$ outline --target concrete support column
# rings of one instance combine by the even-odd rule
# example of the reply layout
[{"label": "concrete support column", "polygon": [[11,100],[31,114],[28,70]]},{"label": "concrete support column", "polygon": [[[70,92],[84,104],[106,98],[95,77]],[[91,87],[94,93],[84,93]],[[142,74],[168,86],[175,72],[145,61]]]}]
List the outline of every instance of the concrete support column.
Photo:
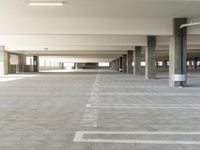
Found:
[{"label": "concrete support column", "polygon": [[60,62],[58,62],[59,66],[59,69],[62,69],[62,63]]},{"label": "concrete support column", "polygon": [[53,65],[53,69],[56,69],[56,61],[54,59]]},{"label": "concrete support column", "polygon": [[119,59],[119,72],[122,72],[123,68],[123,58],[121,56]]},{"label": "concrete support column", "polygon": [[108,64],[110,65],[110,69],[114,70],[114,61],[112,61]]},{"label": "concrete support column", "polygon": [[74,69],[77,70],[78,68],[78,63],[74,63]]},{"label": "concrete support column", "polygon": [[133,51],[128,51],[127,54],[127,73],[129,74],[133,74],[133,65],[132,67],[133,60]]},{"label": "concrete support column", "polygon": [[46,58],[44,61],[44,68],[46,69],[47,68],[46,65]]},{"label": "concrete support column", "polygon": [[33,56],[33,72],[39,72],[39,57],[37,56]]},{"label": "concrete support column", "polygon": [[7,75],[8,73],[8,54],[5,50],[5,47],[4,46],[0,46],[0,75]]},{"label": "concrete support column", "polygon": [[119,59],[117,59],[113,60],[110,64],[110,68],[114,70],[119,71]]},{"label": "concrete support column", "polygon": [[196,56],[193,61],[193,68],[194,70],[198,69],[198,63],[197,65],[198,61],[198,58]]},{"label": "concrete support column", "polygon": [[169,61],[170,59],[169,72],[169,85],[173,87],[186,86],[187,81],[186,80],[186,59],[187,41],[187,28],[180,29],[180,26],[187,23],[187,18],[177,18],[173,20],[173,36],[171,37],[170,44]]},{"label": "concrete support column", "polygon": [[16,66],[16,73],[20,73],[20,68],[19,70],[20,67],[18,63]]},{"label": "concrete support column", "polygon": [[141,53],[142,47],[141,46],[137,46],[135,47],[134,56],[134,75],[139,75],[141,71]]},{"label": "concrete support column", "polygon": [[159,68],[159,62],[157,60],[155,64],[157,69]]},{"label": "concrete support column", "polygon": [[[30,58],[30,65],[33,65],[33,58]],[[46,63],[46,62],[45,61],[45,63]]]},{"label": "concrete support column", "polygon": [[188,69],[190,69],[191,70],[193,66],[192,67],[192,62],[193,61],[189,60],[189,64]]},{"label": "concrete support column", "polygon": [[163,62],[163,68],[166,69],[168,68],[167,63],[169,61],[166,60],[164,61]]},{"label": "concrete support column", "polygon": [[26,56],[24,55],[19,55],[19,72],[25,72],[26,60]]},{"label": "concrete support column", "polygon": [[61,69],[64,69],[64,63],[62,61],[61,65]]},{"label": "concrete support column", "polygon": [[49,60],[49,65],[50,69],[52,66],[52,62],[53,61]]},{"label": "concrete support column", "polygon": [[127,73],[127,54],[124,54],[123,56],[123,60],[122,71],[123,73]]},{"label": "concrete support column", "polygon": [[156,71],[155,63],[156,61],[156,36],[148,36],[147,39],[147,45],[145,57],[146,62],[145,73],[145,78],[148,79],[155,79]]},{"label": "concrete support column", "polygon": [[116,71],[119,71],[119,64],[120,66],[119,62],[119,58],[115,60],[116,67]]}]

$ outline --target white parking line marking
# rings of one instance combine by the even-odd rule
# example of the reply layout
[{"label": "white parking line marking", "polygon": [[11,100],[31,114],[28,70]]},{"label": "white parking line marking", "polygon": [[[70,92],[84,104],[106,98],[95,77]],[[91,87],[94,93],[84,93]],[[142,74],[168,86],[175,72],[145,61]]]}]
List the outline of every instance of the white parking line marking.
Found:
[{"label": "white parking line marking", "polygon": [[91,108],[105,108],[122,109],[143,109],[147,108],[152,109],[200,109],[200,104],[87,104],[86,107]]},{"label": "white parking line marking", "polygon": [[[88,109],[88,107],[86,107],[86,108],[81,121],[80,124],[81,127],[97,127],[98,114],[98,110],[95,109],[97,108],[92,109]],[[98,103],[99,99],[98,93],[99,89],[99,74],[97,74],[95,81],[93,85],[90,93],[90,97],[88,101],[90,103]]]},{"label": "white parking line marking", "polygon": [[148,131],[133,131],[135,132],[129,131],[125,132],[121,131],[123,132],[117,131],[78,131],[75,133],[80,134],[117,134],[115,135],[122,134],[129,135],[133,134],[142,135],[144,134],[149,135],[200,135],[200,132],[169,132],[171,131],[167,132],[168,131],[164,132],[160,132]]},{"label": "white parking line marking", "polygon": [[147,93],[143,92],[135,92],[133,93],[129,92],[125,93],[124,91],[124,93],[120,92],[105,92],[103,93],[99,93],[99,95],[106,96],[168,96],[166,97],[171,96],[200,96],[200,94],[198,93],[155,93],[149,92],[150,93],[145,92]]},{"label": "white parking line marking", "polygon": [[133,144],[170,144],[175,145],[173,144],[188,145],[200,145],[200,141],[184,141],[172,140],[174,141],[166,140],[125,140],[107,139],[85,139],[83,138],[84,134],[93,134],[91,135],[97,134],[101,134],[109,135],[113,134],[114,135],[120,134],[125,135],[144,135],[165,135],[200,135],[200,132],[110,132],[92,131],[77,131],[73,140],[74,142],[78,142],[95,143],[115,143],[128,144],[132,143]]}]

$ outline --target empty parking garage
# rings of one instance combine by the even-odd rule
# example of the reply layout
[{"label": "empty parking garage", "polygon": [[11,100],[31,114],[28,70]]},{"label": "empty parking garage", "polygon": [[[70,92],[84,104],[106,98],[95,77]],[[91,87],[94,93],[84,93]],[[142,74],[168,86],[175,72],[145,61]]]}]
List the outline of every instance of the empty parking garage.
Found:
[{"label": "empty parking garage", "polygon": [[0,2],[0,17],[1,21],[0,28],[0,149],[6,150],[133,150],[199,150],[200,142],[200,31],[200,1],[175,0],[171,1],[163,0],[80,0],[55,0],[51,1],[43,0],[8,0]]}]

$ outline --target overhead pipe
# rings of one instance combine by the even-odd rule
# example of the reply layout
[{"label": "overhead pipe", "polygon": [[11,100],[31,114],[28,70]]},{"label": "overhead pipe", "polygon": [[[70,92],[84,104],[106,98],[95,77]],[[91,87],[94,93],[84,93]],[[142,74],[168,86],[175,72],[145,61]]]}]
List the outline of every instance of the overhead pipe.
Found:
[{"label": "overhead pipe", "polygon": [[182,29],[186,27],[188,27],[200,25],[200,22],[196,22],[192,23],[182,24],[180,27],[180,29]]}]

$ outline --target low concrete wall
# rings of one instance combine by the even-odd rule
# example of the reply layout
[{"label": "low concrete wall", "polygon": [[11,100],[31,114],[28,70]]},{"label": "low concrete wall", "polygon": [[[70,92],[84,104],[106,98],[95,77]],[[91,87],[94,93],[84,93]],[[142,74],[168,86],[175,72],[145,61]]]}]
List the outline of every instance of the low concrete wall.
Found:
[{"label": "low concrete wall", "polygon": [[16,73],[16,67],[17,69],[16,65],[8,65],[8,74]]},{"label": "low concrete wall", "polygon": [[62,66],[45,66],[47,67],[43,66],[41,66],[40,65],[39,70],[43,71],[44,70],[58,70],[62,69]]},{"label": "low concrete wall", "polygon": [[33,72],[33,65],[26,65],[24,66],[25,68],[24,67],[25,72]]},{"label": "low concrete wall", "polygon": [[16,65],[9,65],[8,68],[8,73],[11,74],[17,73],[20,72],[33,72],[33,66],[31,65],[18,65],[20,66]]}]

